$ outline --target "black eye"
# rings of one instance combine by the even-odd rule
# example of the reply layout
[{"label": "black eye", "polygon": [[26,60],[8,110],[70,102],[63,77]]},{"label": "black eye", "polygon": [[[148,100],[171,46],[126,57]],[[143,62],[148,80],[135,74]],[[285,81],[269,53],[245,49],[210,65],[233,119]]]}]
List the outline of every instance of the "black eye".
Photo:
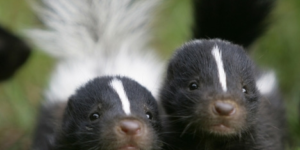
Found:
[{"label": "black eye", "polygon": [[91,121],[93,121],[99,119],[100,117],[99,113],[94,113],[89,116],[89,117]]},{"label": "black eye", "polygon": [[153,117],[151,113],[149,112],[147,112],[146,115],[147,118],[151,120],[152,120]]},{"label": "black eye", "polygon": [[192,82],[191,84],[190,82],[189,88],[190,90],[194,90],[198,89],[198,84],[196,82]]}]

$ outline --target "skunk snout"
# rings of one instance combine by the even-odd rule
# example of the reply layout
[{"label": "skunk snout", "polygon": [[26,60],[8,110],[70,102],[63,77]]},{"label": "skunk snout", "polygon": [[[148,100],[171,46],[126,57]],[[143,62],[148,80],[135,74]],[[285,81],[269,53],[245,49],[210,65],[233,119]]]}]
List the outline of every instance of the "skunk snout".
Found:
[{"label": "skunk snout", "polygon": [[[133,117],[127,118],[128,117],[120,119],[120,120],[115,122],[114,127],[114,132],[115,140],[112,142],[111,140],[110,142],[114,144],[114,147],[119,150],[138,150],[142,149],[149,150],[156,146],[155,139],[156,138],[154,130],[151,130],[151,127],[147,125],[147,123],[142,120],[138,118]],[[110,136],[112,132],[108,132],[106,136]]]},{"label": "skunk snout", "polygon": [[213,112],[215,115],[222,116],[230,116],[235,114],[236,109],[236,105],[233,103],[229,101],[216,101],[213,105],[212,110],[213,108]]},{"label": "skunk snout", "polygon": [[[210,133],[214,133],[220,135],[227,135],[236,134],[240,132],[243,128],[245,125],[247,114],[245,107],[236,100],[227,98],[225,99],[219,99],[213,100],[212,98],[208,104],[208,105],[200,107],[198,108],[200,109],[197,116],[199,116],[201,121],[198,127],[202,128]],[[205,115],[201,115],[200,113],[207,114]],[[206,113],[202,113],[206,111],[208,112]]]},{"label": "skunk snout", "polygon": [[121,120],[118,125],[118,132],[116,132],[120,135],[133,136],[142,136],[144,132],[144,130],[145,130],[140,121],[131,119],[124,119],[126,120]]}]

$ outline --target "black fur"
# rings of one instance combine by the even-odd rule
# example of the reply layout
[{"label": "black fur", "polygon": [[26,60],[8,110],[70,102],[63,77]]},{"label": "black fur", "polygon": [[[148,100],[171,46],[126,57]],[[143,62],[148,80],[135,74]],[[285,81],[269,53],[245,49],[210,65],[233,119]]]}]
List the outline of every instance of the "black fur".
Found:
[{"label": "black fur", "polygon": [[[172,59],[170,60],[165,81],[161,90],[161,102],[166,111],[168,122],[167,124],[168,128],[166,141],[169,146],[165,149],[194,150],[279,150],[284,149],[284,135],[285,121],[283,105],[281,99],[275,95],[268,97],[262,97],[256,87],[255,74],[256,71],[253,63],[247,55],[243,48],[225,41],[215,40],[202,40],[200,41],[192,41],[179,48]],[[238,111],[235,117],[228,119],[216,116],[211,112],[210,105],[219,100],[229,100],[235,104]],[[226,75],[227,79],[227,92],[222,90],[219,80],[217,66],[211,51],[216,45],[220,49]],[[230,128],[230,132],[220,132],[213,129],[214,125],[218,125],[223,124]],[[199,87],[195,89],[190,87],[191,83],[196,83]],[[246,91],[244,94],[243,87]]]},{"label": "black fur", "polygon": [[31,50],[22,40],[0,26],[0,76],[0,81],[3,81],[9,79],[15,73],[17,69],[25,63],[28,58],[30,54]]},{"label": "black fur", "polygon": [[[69,100],[65,111],[60,129],[59,128],[55,139],[54,150],[90,150],[94,149],[101,150],[116,150],[128,143],[129,139],[125,139],[118,137],[115,130],[120,120],[128,118],[140,121],[147,130],[147,133],[138,141],[136,146],[141,150],[156,150],[160,149],[160,142],[159,135],[161,131],[161,126],[158,111],[158,107],[155,100],[149,91],[134,81],[124,77],[114,77],[116,78],[122,81],[126,93],[130,102],[131,107],[131,115],[127,116],[123,111],[120,99],[114,90],[109,85],[113,78],[113,77],[103,77],[101,78],[97,78],[91,81],[77,91]],[[100,118],[94,122],[89,119],[90,115],[96,112],[100,114]],[[146,118],[146,113],[153,115],[151,119]]]},{"label": "black fur", "polygon": [[193,38],[197,39],[216,38],[225,39],[234,43],[247,47],[257,39],[265,30],[268,24],[266,21],[266,19],[271,11],[274,4],[276,0],[193,0],[194,15],[194,19]]},{"label": "black fur", "polygon": [[60,102],[62,103],[56,102],[58,103],[47,103],[40,107],[39,115],[37,124],[35,130],[33,142],[32,147],[33,150],[49,150],[54,147],[53,146],[55,141],[55,133],[61,123],[62,118],[66,103]]}]

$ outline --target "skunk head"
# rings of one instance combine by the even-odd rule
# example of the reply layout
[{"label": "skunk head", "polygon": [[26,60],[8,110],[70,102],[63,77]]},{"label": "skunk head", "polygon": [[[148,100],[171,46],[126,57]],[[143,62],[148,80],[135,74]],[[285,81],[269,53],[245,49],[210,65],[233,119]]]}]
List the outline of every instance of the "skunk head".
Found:
[{"label": "skunk head", "polygon": [[212,135],[225,136],[236,135],[247,131],[255,121],[255,117],[257,110],[259,100],[254,77],[254,65],[245,52],[242,47],[223,41],[217,39],[215,40],[199,40],[190,42],[181,47],[175,54],[169,63],[167,74],[167,78],[161,91],[161,95],[162,103],[171,121],[179,127],[181,134],[203,132]]},{"label": "skunk head", "polygon": [[61,134],[56,145],[62,149],[81,149],[114,150],[158,150],[160,145],[158,135],[161,129],[158,113],[158,108],[155,100],[149,91],[134,81],[124,77],[104,77],[94,79],[78,90],[69,100],[64,116],[62,124]]}]

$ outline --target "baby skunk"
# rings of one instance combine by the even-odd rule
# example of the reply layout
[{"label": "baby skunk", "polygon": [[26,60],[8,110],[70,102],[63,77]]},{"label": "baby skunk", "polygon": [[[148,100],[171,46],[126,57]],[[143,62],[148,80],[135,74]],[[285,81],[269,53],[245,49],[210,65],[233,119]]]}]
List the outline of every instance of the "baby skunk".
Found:
[{"label": "baby skunk", "polygon": [[0,81],[3,81],[9,79],[16,71],[19,68],[24,64],[30,55],[31,51],[30,47],[23,41],[19,38],[14,35],[7,30],[0,26],[0,71],[1,69],[0,76]]},{"label": "baby skunk", "polygon": [[62,126],[58,131],[58,137],[55,142],[54,146],[56,150],[85,150],[89,149],[106,150],[158,150],[160,145],[158,136],[161,129],[160,120],[159,120],[157,103],[149,91],[136,82],[126,77],[100,77],[89,82],[78,90],[69,100],[63,117]]},{"label": "baby skunk", "polygon": [[194,16],[195,22],[193,32],[193,38],[197,39],[208,38],[219,38],[228,40],[239,45],[217,39],[207,40],[195,40],[187,43],[178,50],[170,61],[167,72],[167,76],[161,90],[160,96],[161,102],[165,110],[168,121],[166,124],[168,129],[165,143],[169,146],[164,149],[195,150],[284,150],[284,140],[286,135],[285,126],[286,121],[284,108],[281,96],[276,84],[276,79],[273,73],[265,73],[256,68],[254,64],[240,45],[248,47],[263,33],[267,26],[265,21],[275,2],[274,0],[268,0],[264,1],[258,0],[193,0]]},{"label": "baby skunk", "polygon": [[45,101],[41,108],[33,142],[33,149],[38,150],[76,149],[118,150],[157,150],[160,146],[159,140],[160,122],[154,98],[157,96],[163,71],[163,64],[149,46],[151,32],[149,27],[154,9],[158,2],[157,0],[146,1],[128,0],[42,0],[34,6],[39,18],[45,25],[45,29],[33,29],[28,32],[29,37],[41,49],[57,59],[57,64],[49,83],[49,87],[45,92]]},{"label": "baby skunk", "polygon": [[125,77],[118,77],[109,76],[105,77],[99,77],[90,81],[85,85],[78,89],[76,93],[68,100],[67,104],[61,103],[48,104],[42,107],[38,125],[35,136],[33,149],[49,150],[83,150],[88,149],[111,150],[159,150],[162,145],[160,135],[162,130],[161,123],[158,113],[158,109],[157,102],[148,90],[133,80]]},{"label": "baby skunk", "polygon": [[[285,121],[283,103],[279,97],[272,94],[273,89],[268,90],[262,87],[257,87],[256,72],[255,66],[242,47],[223,41],[216,39],[210,40],[195,40],[187,43],[176,51],[174,56],[169,63],[166,79],[161,91],[161,102],[168,116],[170,134],[167,142],[170,147],[165,149],[196,150],[279,150],[284,149],[284,125]],[[262,97],[261,93],[265,94]]]}]

